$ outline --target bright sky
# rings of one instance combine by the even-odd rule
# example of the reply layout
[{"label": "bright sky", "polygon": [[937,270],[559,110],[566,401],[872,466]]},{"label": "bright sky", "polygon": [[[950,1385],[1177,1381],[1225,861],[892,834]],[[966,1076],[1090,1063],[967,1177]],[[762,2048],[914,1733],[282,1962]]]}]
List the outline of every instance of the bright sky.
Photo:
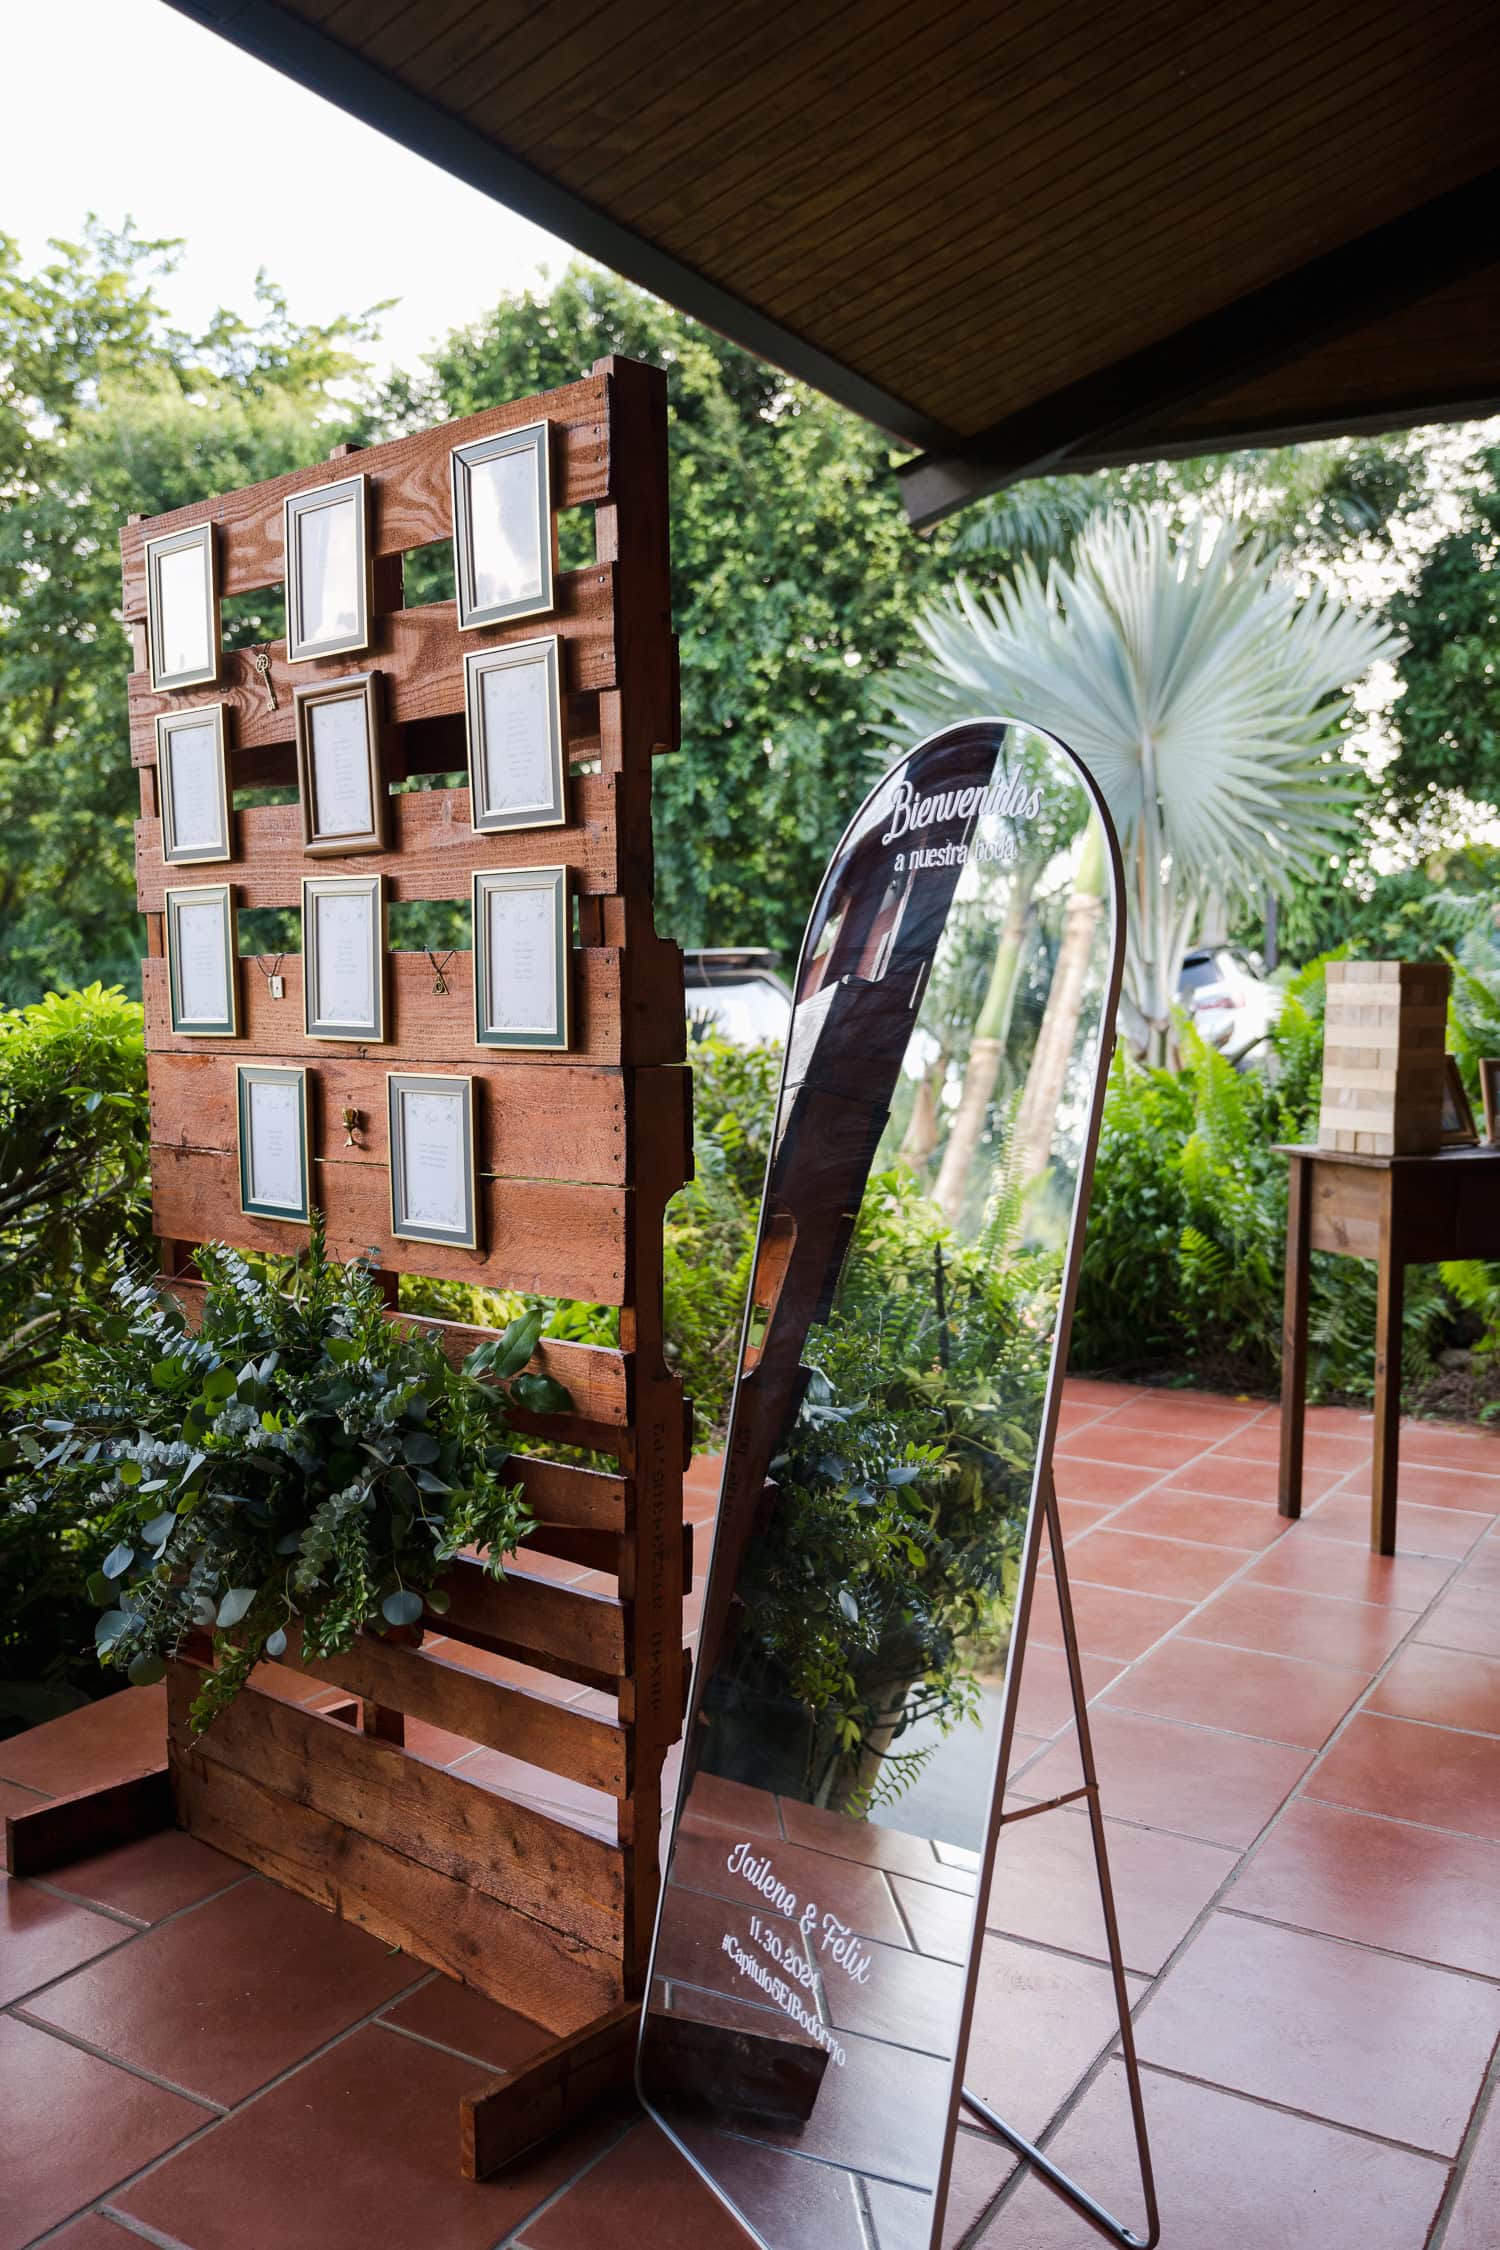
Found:
[{"label": "bright sky", "polygon": [[[18,238],[28,263],[42,257],[49,237],[75,238],[90,210],[113,227],[129,215],[144,235],[186,237],[182,265],[161,292],[175,321],[198,328],[221,303],[248,314],[259,267],[286,290],[294,318],[316,322],[396,296],[401,302],[383,319],[379,364],[410,366],[446,331],[477,316],[506,292],[566,263],[568,247],[154,0],[49,0],[32,7],[13,3],[3,9],[8,99],[0,145],[0,231]],[[338,227],[334,249],[320,207]]]}]

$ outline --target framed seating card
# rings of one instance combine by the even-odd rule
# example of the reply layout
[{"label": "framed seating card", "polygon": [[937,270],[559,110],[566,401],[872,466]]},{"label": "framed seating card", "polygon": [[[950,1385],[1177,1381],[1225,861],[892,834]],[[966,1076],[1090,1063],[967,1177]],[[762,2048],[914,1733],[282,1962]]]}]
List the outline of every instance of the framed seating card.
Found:
[{"label": "framed seating card", "polygon": [[294,690],[294,717],[304,850],[310,854],[343,854],[385,848],[388,804],[380,752],[379,674],[369,672]]},{"label": "framed seating card", "polygon": [[224,704],[158,715],[156,722],[158,779],[163,855],[168,863],[181,864],[223,861],[233,856]]},{"label": "framed seating card", "polygon": [[305,1030],[308,1037],[380,1043],[386,1038],[385,1013],[386,919],[385,878],[378,875],[306,877],[302,885],[302,916]]},{"label": "framed seating card", "polygon": [[558,640],[554,637],[468,652],[465,661],[465,700],[472,825],[479,832],[559,825],[566,821],[566,789],[560,701]]},{"label": "framed seating card", "polygon": [[454,448],[451,457],[455,570],[458,625],[465,630],[551,610],[554,600],[548,423],[542,422]]},{"label": "framed seating card", "polygon": [[287,660],[302,661],[365,650],[370,640],[371,574],[368,533],[368,479],[362,472],[285,500]]},{"label": "framed seating card", "polygon": [[220,624],[213,525],[205,522],[145,544],[148,660],[152,690],[171,691],[216,681],[220,663]]},{"label": "framed seating card", "polygon": [[210,1037],[238,1037],[238,954],[233,893],[228,883],[167,889],[163,897],[172,1030],[177,1034]]},{"label": "framed seating card", "polygon": [[237,1067],[237,1101],[240,1201],[243,1214],[304,1225],[310,1222],[310,1140],[306,1069],[291,1066],[242,1064]]},{"label": "framed seating card", "polygon": [[388,1074],[388,1113],[391,1197],[391,1232],[396,1237],[466,1248],[478,1248],[473,1078],[393,1072]]},{"label": "framed seating card", "polygon": [[478,871],[473,875],[473,938],[476,1041],[481,1046],[565,1050],[570,1046],[570,921],[566,867],[537,868]]}]

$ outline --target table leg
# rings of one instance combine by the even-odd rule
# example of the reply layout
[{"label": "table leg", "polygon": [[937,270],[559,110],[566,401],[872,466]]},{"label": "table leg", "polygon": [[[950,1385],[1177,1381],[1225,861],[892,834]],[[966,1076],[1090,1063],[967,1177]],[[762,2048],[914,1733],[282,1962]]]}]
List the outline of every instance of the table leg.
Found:
[{"label": "table leg", "polygon": [[1374,1442],[1370,1546],[1373,1554],[1394,1555],[1396,1544],[1398,1461],[1402,1360],[1402,1332],[1404,1265],[1387,1237],[1378,1263],[1375,1350]]},{"label": "table leg", "polygon": [[1290,1164],[1284,1312],[1282,1342],[1279,1513],[1294,1520],[1301,1514],[1307,1357],[1308,1302],[1310,1273],[1310,1194],[1312,1167],[1304,1158],[1293,1156]]}]

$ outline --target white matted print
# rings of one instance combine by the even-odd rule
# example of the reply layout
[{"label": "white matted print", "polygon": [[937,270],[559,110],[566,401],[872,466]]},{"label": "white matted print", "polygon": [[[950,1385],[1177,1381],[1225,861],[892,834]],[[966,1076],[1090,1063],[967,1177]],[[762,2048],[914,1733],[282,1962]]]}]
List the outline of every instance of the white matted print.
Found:
[{"label": "white matted print", "polygon": [[318,659],[364,650],[369,643],[371,602],[367,477],[360,473],[288,498],[285,505],[287,650],[289,662]]},{"label": "white matted print", "polygon": [[388,1074],[388,1110],[392,1234],[397,1237],[466,1248],[477,1248],[477,1183],[475,1163],[473,1079],[414,1073]]},{"label": "white matted print", "polygon": [[148,659],[152,689],[168,692],[217,680],[220,657],[220,625],[213,526],[206,522],[145,543]]},{"label": "white matted print", "polygon": [[163,856],[171,864],[224,861],[232,857],[231,815],[224,704],[215,704],[186,711],[162,713],[156,720],[157,760]]},{"label": "white matted print", "polygon": [[541,422],[454,448],[451,456],[455,575],[459,627],[467,630],[549,610],[553,607],[553,556],[548,423]]},{"label": "white matted print", "polygon": [[310,1222],[310,1143],[306,1070],[294,1066],[239,1065],[237,1071],[237,1108],[241,1210],[247,1215],[305,1224]]},{"label": "white matted print", "polygon": [[564,1050],[570,1046],[570,916],[566,867],[477,871],[473,878],[473,936],[476,1042],[483,1046]]},{"label": "white matted print", "polygon": [[304,850],[311,854],[342,854],[385,848],[387,821],[387,798],[380,751],[379,675],[372,672],[294,690],[295,729]]},{"label": "white matted print", "polygon": [[465,660],[465,700],[472,825],[479,832],[562,825],[567,817],[557,638],[553,637],[469,652]]},{"label": "white matted print", "polygon": [[235,912],[231,888],[226,883],[165,890],[164,912],[172,1030],[180,1035],[234,1038],[238,1033],[238,963]]},{"label": "white matted print", "polygon": [[386,901],[384,876],[304,877],[302,888],[303,961],[305,1030],[308,1037],[380,1044],[385,1038]]}]

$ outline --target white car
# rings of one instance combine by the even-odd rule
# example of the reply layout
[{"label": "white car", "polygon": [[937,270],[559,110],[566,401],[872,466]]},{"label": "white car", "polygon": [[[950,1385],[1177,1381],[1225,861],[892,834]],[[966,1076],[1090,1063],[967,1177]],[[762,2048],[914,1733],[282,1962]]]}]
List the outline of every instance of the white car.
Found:
[{"label": "white car", "polygon": [[1230,946],[1195,949],[1184,956],[1178,984],[1178,999],[1205,1040],[1234,1059],[1264,1039],[1279,1014],[1284,999],[1280,989],[1268,982],[1248,955]]},{"label": "white car", "polygon": [[772,966],[777,956],[769,949],[757,948],[693,949],[684,953],[685,996],[690,1038],[711,1034],[741,1047],[785,1042],[792,1009],[791,993]]}]

